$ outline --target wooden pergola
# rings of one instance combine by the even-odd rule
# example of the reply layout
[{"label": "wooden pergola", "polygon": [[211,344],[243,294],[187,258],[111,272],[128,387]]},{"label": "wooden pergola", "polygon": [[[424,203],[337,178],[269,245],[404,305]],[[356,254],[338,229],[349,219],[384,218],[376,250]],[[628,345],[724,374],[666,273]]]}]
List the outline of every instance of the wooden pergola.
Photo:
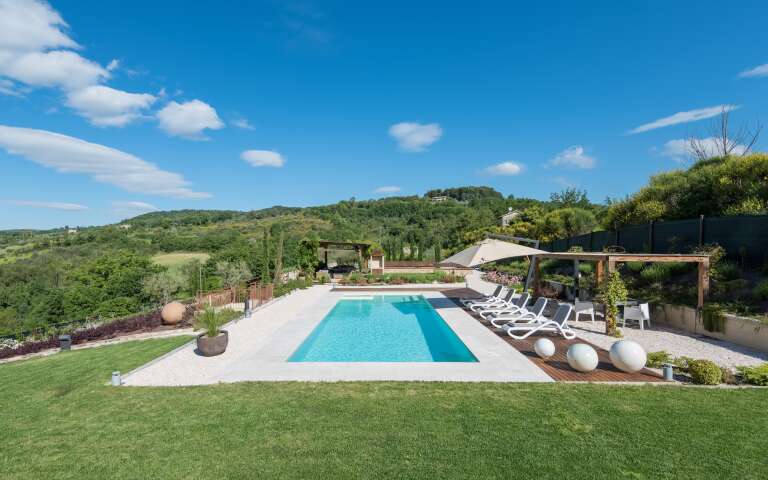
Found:
[{"label": "wooden pergola", "polygon": [[361,270],[364,270],[363,265],[363,252],[372,244],[364,242],[333,241],[332,241],[320,240],[319,243],[319,249],[324,250],[324,259],[326,266],[328,263],[328,250],[347,251],[355,251],[357,255]]},{"label": "wooden pergola", "polygon": [[685,254],[642,254],[599,252],[557,252],[539,254],[533,257],[533,286],[536,296],[540,295],[541,283],[540,260],[545,259],[569,260],[574,262],[574,276],[575,288],[578,289],[578,280],[579,262],[584,261],[596,263],[596,281],[598,286],[603,281],[606,272],[612,272],[616,270],[617,263],[630,262],[646,262],[650,263],[677,262],[698,263],[698,289],[697,310],[700,314],[709,293],[709,275],[710,259],[708,255]]}]

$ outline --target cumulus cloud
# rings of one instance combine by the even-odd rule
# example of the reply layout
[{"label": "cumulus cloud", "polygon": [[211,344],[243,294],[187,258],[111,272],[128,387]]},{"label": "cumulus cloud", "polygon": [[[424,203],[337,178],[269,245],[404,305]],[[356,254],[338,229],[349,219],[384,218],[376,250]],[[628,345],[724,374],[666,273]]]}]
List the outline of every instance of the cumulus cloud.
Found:
[{"label": "cumulus cloud", "polygon": [[283,166],[285,164],[285,160],[280,153],[274,151],[264,150],[246,150],[241,153],[240,158],[255,167],[274,167],[278,168]]},{"label": "cumulus cloud", "polygon": [[87,210],[89,207],[82,205],[73,203],[53,202],[37,201],[15,200],[7,202],[13,205],[37,208],[41,208],[59,210],[70,211]]},{"label": "cumulus cloud", "polygon": [[575,145],[567,148],[556,155],[549,163],[552,166],[559,166],[572,167],[584,169],[589,169],[594,167],[596,163],[596,159],[586,154],[582,145]]},{"label": "cumulus cloud", "polygon": [[691,122],[709,118],[719,115],[722,111],[730,111],[739,108],[739,105],[725,104],[715,106],[687,111],[678,112],[670,116],[659,119],[652,122],[641,125],[627,132],[629,134],[636,134],[673,125]]},{"label": "cumulus cloud", "polygon": [[96,85],[70,92],[67,96],[67,105],[74,109],[93,124],[99,126],[114,126],[121,127],[142,116],[142,111],[150,107],[157,100],[153,95],[132,93],[127,92],[100,85]]},{"label": "cumulus cloud", "polygon": [[507,161],[486,167],[483,171],[485,173],[491,175],[508,176],[520,174],[524,169],[524,165],[511,161]]},{"label": "cumulus cloud", "polygon": [[215,109],[208,104],[196,99],[181,104],[174,101],[169,102],[166,106],[157,113],[160,128],[170,135],[182,137],[195,140],[202,140],[207,139],[204,134],[204,130],[208,129],[213,130],[217,130],[223,128],[224,124],[218,115]]},{"label": "cumulus cloud", "polygon": [[401,191],[401,187],[397,186],[382,186],[374,190],[374,193],[383,194],[397,193]]},{"label": "cumulus cloud", "polygon": [[[683,163],[692,158],[695,152],[691,147],[689,139],[677,139],[666,142],[661,150],[661,155],[665,156],[679,163]],[[718,146],[719,139],[712,137],[707,137],[699,140],[698,144],[708,157],[712,157],[720,155],[721,150]],[[743,155],[747,149],[746,145],[736,145],[732,153],[735,155]]]},{"label": "cumulus cloud", "polygon": [[763,64],[753,68],[740,72],[738,76],[744,78],[759,77],[763,77],[768,76],[768,64]]},{"label": "cumulus cloud", "polygon": [[47,2],[36,0],[0,0],[0,93],[21,96],[25,92],[16,83],[30,87],[45,87],[58,88],[64,91],[67,104],[93,124],[99,126],[121,127],[140,117],[139,112],[149,107],[156,99],[151,95],[125,92],[99,85],[110,78],[110,73],[120,67],[120,60],[112,59],[106,68],[78,53],[81,48],[69,35],[68,26],[59,14]]},{"label": "cumulus cloud", "polygon": [[58,47],[75,48],[80,48],[65,32],[68,26],[61,16],[46,3],[42,1],[28,0],[0,0],[0,50],[32,51]]},{"label": "cumulus cloud", "polygon": [[22,156],[34,162],[62,173],[78,173],[88,175],[98,182],[110,184],[131,192],[179,198],[208,198],[211,194],[194,191],[189,187],[190,183],[179,174],[162,170],[156,166],[130,154],[105,146],[88,142],[77,138],[42,130],[4,126],[0,125],[0,146],[10,153]]},{"label": "cumulus cloud", "polygon": [[54,50],[56,51],[26,53],[9,58],[5,61],[0,60],[0,74],[15,80],[32,86],[59,87],[66,89],[77,88],[97,83],[104,79],[109,77],[109,73],[98,64],[84,58],[75,52],[63,50]]},{"label": "cumulus cloud", "polygon": [[397,142],[400,149],[409,152],[419,152],[423,151],[429,146],[439,140],[443,133],[443,131],[438,123],[422,124],[410,122],[402,122],[390,126],[389,133]]}]

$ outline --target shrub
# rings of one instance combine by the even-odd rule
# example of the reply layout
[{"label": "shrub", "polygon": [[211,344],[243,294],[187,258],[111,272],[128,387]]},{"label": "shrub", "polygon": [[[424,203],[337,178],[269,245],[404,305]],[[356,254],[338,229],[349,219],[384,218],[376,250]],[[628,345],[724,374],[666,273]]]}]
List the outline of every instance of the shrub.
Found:
[{"label": "shrub", "polygon": [[749,366],[741,366],[737,367],[737,370],[741,375],[744,382],[749,384],[761,386],[768,386],[768,361],[758,366],[751,367]]},{"label": "shrub", "polygon": [[626,268],[631,272],[635,273],[635,274],[639,273],[643,270],[644,266],[644,262],[634,261],[633,262],[629,262],[625,263]]},{"label": "shrub", "polygon": [[688,363],[688,372],[694,384],[707,385],[719,385],[722,379],[722,371],[720,367],[712,361],[706,360],[693,360]]},{"label": "shrub", "polygon": [[724,280],[731,280],[738,279],[741,274],[739,267],[735,263],[731,262],[721,262],[715,269],[715,275],[717,279]]},{"label": "shrub", "polygon": [[647,361],[646,365],[651,368],[661,368],[664,364],[672,362],[672,356],[668,352],[664,351],[659,351],[655,352],[649,352],[647,355]]},{"label": "shrub", "polygon": [[594,265],[590,263],[580,263],[579,266],[579,270],[582,274],[587,275],[592,274],[594,271]]},{"label": "shrub", "polygon": [[712,332],[724,332],[725,321],[724,310],[720,305],[714,304],[707,304],[702,308],[703,323],[705,330]]},{"label": "shrub", "polygon": [[657,264],[652,264],[642,269],[640,276],[645,282],[650,283],[662,283],[667,280],[671,277],[671,271],[667,268],[665,264],[659,263],[655,263]]},{"label": "shrub", "polygon": [[754,297],[760,300],[768,300],[768,280],[763,280],[756,285],[753,291]]},{"label": "shrub", "polygon": [[694,361],[694,359],[690,357],[684,356],[680,356],[673,359],[671,363],[676,366],[678,371],[683,372],[688,372],[689,367],[690,363]]}]

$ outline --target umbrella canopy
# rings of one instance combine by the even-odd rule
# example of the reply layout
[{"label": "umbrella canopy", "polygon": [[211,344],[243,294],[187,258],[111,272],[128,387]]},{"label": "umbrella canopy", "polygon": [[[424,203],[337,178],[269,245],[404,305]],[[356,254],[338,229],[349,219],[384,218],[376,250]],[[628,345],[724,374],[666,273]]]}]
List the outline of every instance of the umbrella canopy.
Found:
[{"label": "umbrella canopy", "polygon": [[518,244],[503,241],[495,239],[486,239],[457,253],[441,262],[441,264],[458,264],[467,267],[473,267],[485,263],[508,258],[536,255],[547,252],[533,248]]}]

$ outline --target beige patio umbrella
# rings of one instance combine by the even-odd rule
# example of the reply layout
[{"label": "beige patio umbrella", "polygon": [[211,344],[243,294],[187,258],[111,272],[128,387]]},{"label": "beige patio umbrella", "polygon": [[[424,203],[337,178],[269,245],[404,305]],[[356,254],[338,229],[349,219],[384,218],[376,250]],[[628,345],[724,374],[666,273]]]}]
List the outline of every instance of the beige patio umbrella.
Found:
[{"label": "beige patio umbrella", "polygon": [[494,239],[486,239],[476,244],[467,248],[440,262],[442,264],[456,264],[468,267],[474,267],[485,263],[508,258],[536,255],[547,252],[522,245]]}]

